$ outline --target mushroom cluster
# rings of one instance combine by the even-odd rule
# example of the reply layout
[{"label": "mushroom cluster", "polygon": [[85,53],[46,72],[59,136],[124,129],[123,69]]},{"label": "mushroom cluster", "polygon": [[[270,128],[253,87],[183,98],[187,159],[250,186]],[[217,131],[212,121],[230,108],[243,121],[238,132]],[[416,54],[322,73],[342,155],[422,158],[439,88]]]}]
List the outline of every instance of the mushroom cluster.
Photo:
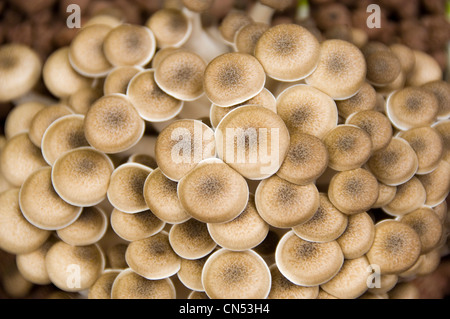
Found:
[{"label": "mushroom cluster", "polygon": [[[85,23],[68,46],[58,49],[43,63],[29,47],[12,43],[0,47],[0,101],[15,103],[6,120],[0,155],[0,249],[16,256],[17,275],[30,284],[54,285],[64,297],[99,299],[140,298],[355,299],[415,298],[418,294],[410,279],[432,273],[448,251],[447,236],[450,228],[446,199],[450,189],[450,89],[437,62],[428,54],[400,44],[389,46],[373,41],[353,42],[340,39],[318,39],[310,28],[296,23],[272,24],[273,14],[292,5],[292,1],[259,0],[249,12],[233,9],[218,24],[204,28],[201,19],[214,0],[165,1],[165,5],[149,17],[145,25],[132,24],[107,14],[97,15]],[[32,90],[41,76],[51,96],[36,95]]]}]

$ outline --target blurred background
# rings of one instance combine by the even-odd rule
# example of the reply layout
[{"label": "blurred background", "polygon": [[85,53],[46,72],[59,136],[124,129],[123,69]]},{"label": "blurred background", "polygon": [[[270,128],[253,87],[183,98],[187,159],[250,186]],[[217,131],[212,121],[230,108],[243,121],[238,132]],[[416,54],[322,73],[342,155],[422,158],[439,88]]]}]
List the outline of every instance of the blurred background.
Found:
[{"label": "blurred background", "polygon": [[[377,41],[387,44],[402,43],[413,49],[425,51],[435,58],[448,78],[448,48],[450,40],[450,1],[440,0],[300,0],[303,4],[309,3],[310,17],[304,21],[297,21],[296,9],[299,2],[294,0],[289,8],[274,15],[273,24],[284,23],[304,23],[317,30],[323,37],[347,39],[352,36],[351,30],[356,28],[363,31],[368,40]],[[143,24],[152,14],[163,6],[163,0],[8,0],[0,0],[0,45],[7,43],[23,43],[35,49],[43,61],[57,48],[69,45],[78,30],[67,28],[66,21],[70,13],[66,12],[68,5],[74,3],[80,5],[82,16],[82,23],[97,14],[106,13],[121,17],[126,22],[134,24]],[[20,279],[20,275],[5,266],[14,261],[14,256],[0,251],[0,298],[37,298],[72,297],[68,294],[61,294],[52,286],[34,286]],[[419,289],[421,298],[450,298],[450,262],[448,256],[443,258],[441,265],[433,274],[417,279],[413,282]],[[231,9],[247,10],[254,4],[254,0],[216,0],[212,8],[203,14],[204,25],[219,23]],[[368,29],[366,21],[368,16],[367,10],[368,4],[378,4],[381,9],[381,28]],[[3,134],[3,127],[5,118],[14,105],[10,103],[0,104],[0,134]],[[38,88],[45,95],[46,90],[42,82]]]}]

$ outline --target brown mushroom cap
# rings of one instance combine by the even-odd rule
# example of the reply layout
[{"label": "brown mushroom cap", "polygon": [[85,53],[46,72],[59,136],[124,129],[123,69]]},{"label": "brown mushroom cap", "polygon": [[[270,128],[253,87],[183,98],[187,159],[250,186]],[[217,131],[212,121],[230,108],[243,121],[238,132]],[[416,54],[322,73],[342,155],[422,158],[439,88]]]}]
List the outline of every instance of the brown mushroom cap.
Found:
[{"label": "brown mushroom cap", "polygon": [[321,51],[319,63],[316,69],[306,80],[307,84],[311,85],[321,90],[336,100],[343,100],[348,99],[355,95],[361,88],[366,79],[366,62],[363,54],[356,46],[348,42],[341,40],[327,40],[321,43]]},{"label": "brown mushroom cap", "polygon": [[234,39],[234,45],[237,52],[240,52],[254,55],[255,49],[257,42],[264,32],[268,30],[270,27],[268,24],[264,23],[253,22],[245,25],[240,28],[236,33]]},{"label": "brown mushroom cap", "polygon": [[204,89],[207,96],[213,103],[224,107],[238,104],[250,99],[260,93],[264,87],[266,79],[265,72],[260,62],[254,57],[248,54],[236,52],[220,54],[208,64],[205,70],[204,77]]},{"label": "brown mushroom cap", "polygon": [[7,44],[0,47],[0,102],[5,102],[10,101],[19,97],[30,91],[36,84],[39,79],[41,74],[42,64],[38,55],[33,49],[21,44]]},{"label": "brown mushroom cap", "polygon": [[20,133],[27,132],[29,131],[32,119],[39,111],[46,107],[46,105],[40,102],[31,101],[29,102],[25,102],[17,105],[12,109],[9,112],[5,120],[5,125],[4,129],[5,133],[4,133],[7,140]]},{"label": "brown mushroom cap", "polygon": [[262,34],[257,43],[254,52],[255,56],[262,64],[267,75],[275,79],[282,81],[295,81],[303,79],[309,76],[317,67],[319,60],[320,45],[317,39],[304,27],[294,24],[281,24],[270,28]]},{"label": "brown mushroom cap", "polygon": [[116,93],[126,94],[129,83],[135,75],[143,70],[140,66],[121,66],[115,68],[109,72],[105,79],[104,83],[103,90],[104,95],[108,95]]}]

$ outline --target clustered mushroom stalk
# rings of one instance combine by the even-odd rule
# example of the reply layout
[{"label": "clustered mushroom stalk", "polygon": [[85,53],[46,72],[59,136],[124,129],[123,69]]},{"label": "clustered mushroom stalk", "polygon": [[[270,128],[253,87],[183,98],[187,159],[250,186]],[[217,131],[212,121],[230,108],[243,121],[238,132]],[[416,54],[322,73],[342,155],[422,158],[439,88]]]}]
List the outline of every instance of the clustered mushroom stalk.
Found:
[{"label": "clustered mushroom stalk", "polygon": [[[448,253],[448,223],[446,199],[450,190],[450,131],[448,106],[450,89],[432,56],[401,45],[388,47],[377,43],[316,38],[307,28],[295,23],[272,25],[272,14],[290,7],[293,1],[258,1],[249,12],[231,12],[212,34],[202,26],[201,15],[207,13],[213,1],[184,1],[178,6],[167,5],[154,13],[143,26],[120,21],[105,14],[90,19],[69,45],[54,52],[45,62],[40,62],[31,48],[11,43],[0,47],[0,101],[16,101],[33,90],[41,73],[52,102],[33,100],[16,104],[8,116],[0,150],[0,249],[16,256],[18,271],[27,282],[37,285],[52,283],[60,292],[91,299],[150,298],[394,298],[417,295],[409,280],[435,271],[441,256]],[[250,51],[240,52],[235,44],[241,31],[255,27],[253,43],[244,44]],[[77,281],[69,280],[71,264],[80,266],[83,276]],[[309,17],[308,3],[300,0],[298,21]],[[382,278],[378,286],[369,285],[370,265]],[[167,38],[169,31],[177,41]]]}]

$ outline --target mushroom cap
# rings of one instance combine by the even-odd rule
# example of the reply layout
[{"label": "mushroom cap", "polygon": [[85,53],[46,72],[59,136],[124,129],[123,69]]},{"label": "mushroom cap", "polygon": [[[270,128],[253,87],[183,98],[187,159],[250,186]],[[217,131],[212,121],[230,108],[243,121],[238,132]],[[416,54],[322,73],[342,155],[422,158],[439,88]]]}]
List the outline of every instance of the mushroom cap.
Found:
[{"label": "mushroom cap", "polygon": [[384,220],[375,224],[375,237],[372,246],[366,255],[371,264],[379,265],[381,274],[399,274],[414,265],[420,255],[421,249],[421,244],[420,239],[416,232],[408,225],[399,221],[391,220]]},{"label": "mushroom cap", "polygon": [[178,99],[164,92],[155,81],[155,71],[152,69],[148,70],[144,70],[136,74],[129,83],[127,91],[127,95],[133,105],[144,120],[154,122],[163,122],[175,118],[181,111],[184,105],[184,101]]},{"label": "mushroom cap", "polygon": [[404,183],[410,179],[417,171],[418,167],[418,159],[414,150],[406,140],[398,137],[393,137],[386,147],[374,153],[368,161],[367,163],[367,167],[376,177],[381,182],[390,186],[396,186]]},{"label": "mushroom cap", "polygon": [[276,249],[275,260],[279,270],[286,278],[295,284],[310,287],[319,285],[328,281],[336,275],[341,268],[344,261],[344,257],[341,249],[336,241],[324,243],[317,243],[305,241],[296,235],[293,231],[289,231],[281,238]]},{"label": "mushroom cap", "polygon": [[246,180],[237,172],[219,159],[206,159],[202,161],[184,176],[180,180],[177,188],[178,196],[182,205],[188,214],[200,221],[207,223],[221,223],[230,221],[235,218],[244,210],[247,205],[249,196],[249,190]]},{"label": "mushroom cap", "polygon": [[282,24],[273,26],[263,33],[257,42],[254,53],[255,57],[260,61],[267,75],[274,79],[281,81],[295,81],[303,79],[309,76],[316,68],[319,62],[320,50],[320,44],[314,35],[304,27],[294,24]]},{"label": "mushroom cap", "polygon": [[319,293],[319,286],[308,287],[297,285],[287,279],[279,270],[276,264],[274,262],[269,268],[271,272],[272,284],[270,292],[267,298],[270,299],[316,299]]},{"label": "mushroom cap", "polygon": [[166,278],[158,280],[150,280],[143,277],[136,273],[130,268],[121,271],[114,281],[111,290],[111,299],[175,299],[176,295],[175,286],[170,278]]},{"label": "mushroom cap", "polygon": [[70,64],[69,55],[70,50],[68,46],[65,46],[52,53],[44,63],[42,75],[46,87],[56,98],[66,98],[83,88],[89,87],[92,83],[92,79],[87,78],[76,72]]},{"label": "mushroom cap", "polygon": [[355,95],[348,99],[336,101],[336,104],[339,111],[339,115],[345,118],[349,117],[353,113],[359,112],[367,110],[374,110],[376,106],[377,98],[377,93],[373,86],[367,82],[364,82],[361,88]]},{"label": "mushroom cap", "polygon": [[13,44],[7,44],[0,47],[0,102],[7,102],[18,98],[31,90],[36,85],[41,75],[42,63],[36,52],[23,44]]},{"label": "mushroom cap", "polygon": [[9,112],[5,120],[4,133],[7,140],[20,133],[27,132],[29,131],[32,119],[39,111],[46,107],[46,105],[40,102],[31,101],[29,102],[25,102],[17,105],[12,109]]},{"label": "mushroom cap", "polygon": [[411,128],[425,126],[429,126],[435,122],[439,109],[438,100],[432,92],[420,87],[408,87],[395,91],[388,96],[386,103],[386,113],[394,126],[400,130],[407,130]]},{"label": "mushroom cap", "polygon": [[[76,292],[85,290],[92,286],[100,276],[104,270],[106,261],[103,252],[97,244],[85,246],[73,246],[61,241],[53,245],[47,253],[45,260],[47,270],[51,281],[55,286],[64,291],[71,292]],[[74,273],[82,274],[78,279],[74,278]]]},{"label": "mushroom cap", "polygon": [[283,120],[292,135],[298,132],[310,134],[322,139],[326,133],[337,126],[338,122],[338,110],[335,102],[331,97],[319,90],[308,85],[299,84],[288,88],[278,95],[277,100],[277,113]]},{"label": "mushroom cap", "polygon": [[256,207],[261,217],[271,226],[279,228],[290,228],[306,222],[313,217],[320,205],[319,193],[317,188],[314,183],[303,185],[296,185],[282,179],[276,175],[275,175],[261,181],[258,185],[255,195],[255,199]]},{"label": "mushroom cap", "polygon": [[52,167],[44,167],[35,171],[25,180],[20,189],[19,200],[20,208],[25,218],[32,224],[41,229],[52,230],[60,229],[68,226],[76,221],[79,217],[82,211],[81,207],[71,205],[64,201],[55,191],[52,185],[51,176]]},{"label": "mushroom cap", "polygon": [[378,197],[378,182],[374,175],[364,168],[356,168],[358,169],[349,170],[336,173],[332,178],[329,184],[328,193],[329,198],[333,205],[345,214],[351,215],[369,210],[376,201]]},{"label": "mushroom cap", "polygon": [[143,68],[138,66],[121,66],[115,68],[109,72],[105,79],[104,83],[103,88],[104,95],[108,95],[116,93],[126,94],[129,83],[134,76],[139,72],[143,71]]},{"label": "mushroom cap", "polygon": [[124,163],[119,166],[112,172],[107,192],[107,196],[110,203],[117,209],[123,212],[132,214],[135,213],[142,212],[148,209],[144,196],[144,184],[148,176],[152,171],[152,169],[146,166],[136,163]]},{"label": "mushroom cap", "polygon": [[382,50],[380,51],[376,51],[366,56],[367,72],[366,77],[369,82],[376,86],[383,86],[388,84],[394,81],[402,72],[402,68],[399,60],[393,52],[389,50]]},{"label": "mushroom cap", "polygon": [[70,44],[69,55],[70,65],[80,74],[87,77],[102,77],[107,75],[107,74],[113,67],[106,57],[103,50],[103,46],[105,39],[113,27],[103,24],[96,24],[85,27],[78,32]]},{"label": "mushroom cap", "polygon": [[46,129],[41,142],[41,151],[44,158],[49,165],[53,165],[57,158],[69,150],[89,145],[84,135],[84,115],[72,114],[70,115],[66,115],[56,120]]},{"label": "mushroom cap", "polygon": [[111,159],[106,155],[90,147],[80,147],[65,153],[56,160],[52,168],[52,183],[55,190],[61,198],[72,205],[84,207],[89,206],[93,206],[103,201],[106,197],[111,175],[114,169]]},{"label": "mushroom cap", "polygon": [[212,103],[225,107],[238,104],[250,99],[262,91],[264,87],[266,79],[266,75],[264,69],[261,64],[256,58],[249,54],[236,52],[231,52],[220,55],[213,59],[207,66],[204,73],[204,81],[203,86],[206,94]]},{"label": "mushroom cap", "polygon": [[219,245],[224,248],[236,251],[241,250],[252,249],[259,245],[266,237],[269,231],[269,226],[261,217],[256,209],[254,195],[250,194],[248,203],[245,209],[234,219],[225,223],[208,223],[207,225],[209,233],[214,241]]},{"label": "mushroom cap", "polygon": [[439,133],[443,139],[444,146],[443,155],[442,159],[447,162],[450,163],[450,119],[446,119],[448,120],[442,120],[438,121],[431,126],[436,129]]},{"label": "mushroom cap", "polygon": [[171,180],[178,181],[197,165],[203,159],[214,157],[216,151],[213,130],[199,120],[183,119],[177,120],[165,127],[158,136],[155,146],[155,158],[157,163],[163,174]]},{"label": "mushroom cap", "polygon": [[414,55],[415,59],[415,63],[414,67],[411,72],[408,76],[406,82],[408,86],[420,86],[433,81],[442,80],[443,76],[443,72],[441,68],[437,62],[432,56],[427,53],[417,50],[413,50]]},{"label": "mushroom cap", "polygon": [[174,251],[170,244],[167,232],[162,231],[150,237],[131,242],[128,246],[126,252],[126,261],[130,268],[134,270],[138,274],[148,279],[155,280],[167,278],[177,273],[180,268],[181,258]]},{"label": "mushroom cap", "polygon": [[254,299],[266,298],[270,292],[271,282],[271,276],[269,268],[263,258],[252,250],[238,251],[232,251],[225,249],[220,249],[214,253],[207,259],[202,272],[202,281],[205,291],[209,298],[214,299],[233,299],[237,298]]},{"label": "mushroom cap", "polygon": [[249,54],[254,55],[257,42],[265,31],[267,31],[270,27],[268,24],[259,22],[254,22],[245,25],[240,28],[235,34],[234,41],[234,45],[237,52],[245,53]]},{"label": "mushroom cap", "polygon": [[202,271],[205,263],[209,256],[210,255],[197,259],[181,259],[181,267],[177,274],[178,278],[184,286],[196,292],[200,292],[204,293],[203,285],[201,279]]},{"label": "mushroom cap", "polygon": [[201,97],[204,93],[203,85],[205,69],[207,65],[205,61],[200,56],[193,52],[182,50],[171,53],[160,62],[155,70],[154,79],[157,84],[163,91],[177,99],[187,101],[192,101]]},{"label": "mushroom cap", "polygon": [[235,37],[239,29],[253,22],[252,18],[244,11],[234,9],[229,11],[222,20],[218,28],[223,40],[227,43],[233,45]]},{"label": "mushroom cap", "polygon": [[426,192],[424,187],[420,181],[417,177],[413,176],[410,180],[396,187],[395,195],[391,201],[387,204],[382,206],[383,211],[390,215],[395,216],[402,216],[411,212],[419,208],[425,204],[426,198]]},{"label": "mushroom cap", "polygon": [[423,85],[422,87],[429,90],[433,92],[437,99],[439,105],[438,109],[437,120],[444,120],[450,118],[450,85],[447,81],[440,80],[429,82]]},{"label": "mushroom cap", "polygon": [[220,122],[215,131],[216,148],[218,157],[246,178],[253,180],[260,180],[276,173],[284,160],[289,147],[290,139],[288,129],[280,116],[273,112],[265,108],[252,105],[247,105],[235,109],[229,112]]},{"label": "mushroom cap", "polygon": [[105,153],[118,153],[129,149],[138,143],[144,134],[145,126],[144,120],[140,116],[128,97],[122,94],[112,94],[101,97],[93,104],[85,116],[84,127],[86,139],[92,147]]},{"label": "mushroom cap", "polygon": [[366,62],[363,54],[356,46],[346,41],[335,39],[323,41],[320,46],[320,56],[319,63],[316,69],[310,76],[305,79],[306,83],[321,90],[336,100],[343,100],[348,99],[355,95],[361,88],[366,79]]},{"label": "mushroom cap", "polygon": [[433,207],[439,204],[445,200],[450,190],[450,180],[448,177],[450,174],[450,165],[448,162],[441,160],[437,168],[430,173],[422,175],[416,175],[419,179],[425,188],[427,195],[425,205]]},{"label": "mushroom cap", "polygon": [[12,188],[1,193],[0,194],[0,210],[1,214],[0,225],[0,248],[3,250],[12,254],[24,254],[33,252],[46,242],[51,234],[50,231],[41,229],[33,225],[27,221],[20,210],[19,201],[20,188]]},{"label": "mushroom cap", "polygon": [[114,282],[117,277],[122,271],[118,269],[105,269],[104,273],[103,273],[89,289],[88,295],[88,299],[111,299],[111,289]]},{"label": "mushroom cap", "polygon": [[177,48],[183,45],[187,41],[191,34],[192,30],[192,23],[184,13],[180,10],[172,8],[165,8],[155,11],[146,22],[145,24],[153,33],[156,39],[157,48],[166,48],[168,47]]},{"label": "mushroom cap", "polygon": [[353,259],[358,258],[366,254],[372,246],[375,234],[375,226],[373,221],[367,212],[363,212],[348,216],[348,220],[347,227],[341,236],[336,240],[340,246],[346,259]]},{"label": "mushroom cap", "polygon": [[103,41],[103,49],[106,59],[114,66],[143,66],[149,63],[153,56],[156,50],[156,42],[154,34],[148,27],[139,25],[127,24],[121,24],[110,31]]},{"label": "mushroom cap", "polygon": [[196,12],[203,12],[208,10],[209,9],[210,9],[214,2],[214,0],[182,0],[182,5],[191,11]]},{"label": "mushroom cap", "polygon": [[261,3],[274,9],[278,11],[282,11],[286,9],[292,5],[293,1],[291,0],[259,0]]}]

